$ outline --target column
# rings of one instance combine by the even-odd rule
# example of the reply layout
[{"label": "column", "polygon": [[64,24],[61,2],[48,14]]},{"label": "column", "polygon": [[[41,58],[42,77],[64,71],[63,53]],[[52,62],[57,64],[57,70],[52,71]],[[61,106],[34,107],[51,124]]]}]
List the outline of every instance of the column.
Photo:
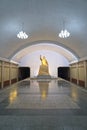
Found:
[{"label": "column", "polygon": [[85,88],[87,88],[87,61],[84,61],[84,69],[85,81]]},{"label": "column", "polygon": [[79,66],[77,61],[76,65],[77,73],[77,86],[79,83]]},{"label": "column", "polygon": [[11,62],[9,65],[9,76],[10,86],[11,84]]},{"label": "column", "polygon": [[4,61],[2,61],[2,63],[1,67],[2,65],[1,70],[1,88],[5,87],[4,86]]}]

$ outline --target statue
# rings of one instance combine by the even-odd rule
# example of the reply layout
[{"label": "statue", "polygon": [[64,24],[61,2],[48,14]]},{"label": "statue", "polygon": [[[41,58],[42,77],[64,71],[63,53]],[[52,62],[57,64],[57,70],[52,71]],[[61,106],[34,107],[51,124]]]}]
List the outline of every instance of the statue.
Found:
[{"label": "statue", "polygon": [[49,67],[47,59],[46,59],[44,55],[43,57],[40,55],[41,64],[39,69],[38,76],[49,76]]},{"label": "statue", "polygon": [[40,54],[40,58],[42,65],[43,67],[43,65],[48,66],[48,63],[44,55],[42,58]]}]

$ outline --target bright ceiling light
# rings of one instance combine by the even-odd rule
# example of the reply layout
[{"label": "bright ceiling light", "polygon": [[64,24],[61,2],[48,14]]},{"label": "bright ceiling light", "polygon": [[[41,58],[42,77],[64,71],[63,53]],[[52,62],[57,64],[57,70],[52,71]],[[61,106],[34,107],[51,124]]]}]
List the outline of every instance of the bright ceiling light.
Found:
[{"label": "bright ceiling light", "polygon": [[17,34],[17,36],[18,38],[23,39],[27,39],[28,37],[28,36],[25,32],[21,31]]},{"label": "bright ceiling light", "polygon": [[[59,37],[62,38],[67,38],[71,35],[70,34],[67,30],[65,25],[66,21],[65,23],[66,20],[63,20],[63,24],[61,32],[59,33]],[[64,17],[64,19],[65,19],[65,18]]]},{"label": "bright ceiling light", "polygon": [[70,33],[65,29],[66,30],[61,30],[60,34],[59,32],[59,37],[62,38],[66,38],[70,36]]},{"label": "bright ceiling light", "polygon": [[24,24],[23,22],[21,27],[23,28],[21,28],[22,32],[21,30],[17,35],[18,38],[21,39],[27,39],[28,38],[28,34],[27,36],[26,32],[23,31],[24,29]]}]

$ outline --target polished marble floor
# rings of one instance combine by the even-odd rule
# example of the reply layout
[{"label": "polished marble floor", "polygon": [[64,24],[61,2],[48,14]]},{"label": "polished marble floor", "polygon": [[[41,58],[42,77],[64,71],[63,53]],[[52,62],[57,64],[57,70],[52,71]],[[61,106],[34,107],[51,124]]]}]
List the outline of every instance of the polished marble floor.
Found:
[{"label": "polished marble floor", "polygon": [[50,80],[41,80],[27,79],[21,82],[15,84],[2,90],[0,90],[0,130],[87,130],[87,90],[76,85],[59,78],[58,79]]}]

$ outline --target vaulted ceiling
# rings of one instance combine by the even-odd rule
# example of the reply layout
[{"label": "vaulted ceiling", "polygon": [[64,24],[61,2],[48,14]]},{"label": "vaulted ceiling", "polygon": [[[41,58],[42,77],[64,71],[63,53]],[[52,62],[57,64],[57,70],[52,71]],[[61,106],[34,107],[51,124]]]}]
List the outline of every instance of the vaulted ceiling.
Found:
[{"label": "vaulted ceiling", "polygon": [[[73,61],[72,55],[69,54],[71,53],[75,55],[78,60],[82,60],[87,59],[87,0],[0,0],[0,57],[3,58],[10,60],[17,54],[20,54],[17,52],[21,51],[20,56],[18,56],[22,58],[24,53],[24,49],[25,47],[25,52],[30,50],[35,51],[43,49],[47,49],[48,47],[48,50],[56,51],[61,54],[65,56],[69,61]],[[70,37],[66,39],[62,39],[58,37],[58,35],[63,27],[63,21],[65,26],[65,27],[70,33]],[[29,38],[25,40],[18,39],[16,35],[20,30],[21,32],[22,26],[24,30],[29,36]],[[55,49],[56,47],[54,46],[62,47],[70,52],[65,55],[66,52],[62,52],[65,50]],[[37,44],[40,47],[36,47]],[[45,45],[43,47],[42,43],[43,44]],[[70,57],[70,55],[71,56],[71,60]],[[53,47],[51,46],[54,45]]]}]

